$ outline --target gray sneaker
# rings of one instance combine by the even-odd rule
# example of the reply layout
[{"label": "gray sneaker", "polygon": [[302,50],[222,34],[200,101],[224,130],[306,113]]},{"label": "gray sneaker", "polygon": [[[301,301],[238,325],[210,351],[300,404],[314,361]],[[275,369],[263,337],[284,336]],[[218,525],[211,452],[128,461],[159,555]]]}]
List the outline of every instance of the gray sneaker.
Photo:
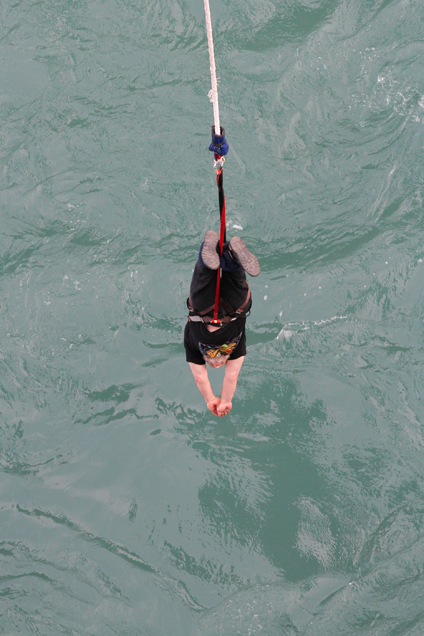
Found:
[{"label": "gray sneaker", "polygon": [[229,246],[229,250],[234,260],[242,266],[242,267],[250,276],[255,277],[259,275],[260,271],[259,263],[255,255],[249,251],[244,242],[240,237],[235,236],[230,239]]},{"label": "gray sneaker", "polygon": [[217,253],[218,235],[214,230],[210,230],[206,232],[204,240],[201,251],[201,258],[203,262],[209,269],[216,270],[220,267],[220,259],[218,253]]}]

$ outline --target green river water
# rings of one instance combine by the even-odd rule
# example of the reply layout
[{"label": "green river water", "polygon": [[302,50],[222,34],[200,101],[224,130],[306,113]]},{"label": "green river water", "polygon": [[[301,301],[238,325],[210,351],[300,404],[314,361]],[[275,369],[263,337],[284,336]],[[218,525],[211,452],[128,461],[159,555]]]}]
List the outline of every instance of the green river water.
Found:
[{"label": "green river water", "polygon": [[[424,632],[424,383],[423,312],[424,2],[414,0],[211,0],[221,117],[231,149],[224,169],[228,236],[240,234],[261,262],[261,276],[250,280],[254,306],[247,323],[247,352],[230,416],[217,418],[207,411],[185,360],[183,342],[188,286],[203,234],[219,226],[218,198],[209,146],[213,111],[207,97],[211,82],[202,0],[5,0],[0,5],[0,318],[1,322],[0,377],[0,634],[52,636],[422,636]],[[209,370],[213,386],[219,392],[224,370]]]}]

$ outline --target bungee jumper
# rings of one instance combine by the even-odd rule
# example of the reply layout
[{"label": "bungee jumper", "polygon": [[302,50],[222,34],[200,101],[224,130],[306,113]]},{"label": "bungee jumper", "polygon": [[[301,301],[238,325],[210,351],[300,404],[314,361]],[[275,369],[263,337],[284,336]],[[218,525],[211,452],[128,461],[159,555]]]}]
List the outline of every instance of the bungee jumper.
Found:
[{"label": "bungee jumper", "polygon": [[[252,305],[250,288],[246,278],[246,273],[252,276],[258,276],[260,272],[258,260],[248,249],[242,239],[236,235],[227,242],[225,220],[225,198],[223,186],[223,166],[229,149],[224,130],[219,124],[218,98],[210,13],[208,0],[204,0],[209,49],[212,89],[209,94],[213,107],[215,124],[212,128],[212,142],[208,149],[214,153],[214,165],[219,195],[220,219],[220,236],[213,229],[206,232],[193,273],[187,305],[189,312],[184,334],[184,343],[186,354],[186,360],[189,364],[197,386],[209,409],[214,415],[222,417],[230,412],[240,370],[246,354],[245,322]],[[209,379],[206,363],[213,368],[225,367],[225,373],[220,397],[214,395]]]}]

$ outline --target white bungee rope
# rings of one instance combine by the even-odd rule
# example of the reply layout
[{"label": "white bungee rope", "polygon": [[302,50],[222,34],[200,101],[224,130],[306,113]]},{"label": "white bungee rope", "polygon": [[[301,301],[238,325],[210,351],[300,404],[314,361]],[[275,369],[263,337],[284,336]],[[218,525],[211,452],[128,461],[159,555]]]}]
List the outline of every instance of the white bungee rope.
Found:
[{"label": "white bungee rope", "polygon": [[221,131],[220,125],[217,82],[215,62],[212,29],[210,9],[209,4],[209,0],[204,0],[206,23],[210,63],[211,81],[212,87],[208,94],[210,101],[213,105],[215,132],[216,135],[220,135]]}]

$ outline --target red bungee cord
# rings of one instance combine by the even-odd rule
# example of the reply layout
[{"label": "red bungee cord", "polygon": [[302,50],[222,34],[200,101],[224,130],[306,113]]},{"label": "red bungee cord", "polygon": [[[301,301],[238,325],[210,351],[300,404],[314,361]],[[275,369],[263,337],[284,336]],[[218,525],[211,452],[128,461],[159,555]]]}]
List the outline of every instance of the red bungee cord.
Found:
[{"label": "red bungee cord", "polygon": [[[220,259],[223,252],[223,245],[226,239],[225,207],[225,198],[223,186],[223,171],[222,167],[217,172],[217,185],[219,193],[220,217],[220,228],[219,251]],[[220,286],[221,274],[220,267],[218,267],[217,274],[216,291],[215,295],[214,314],[213,321],[212,319],[210,324],[221,325],[221,321],[218,316],[219,312]],[[221,160],[220,156],[215,154],[215,161]]]}]

